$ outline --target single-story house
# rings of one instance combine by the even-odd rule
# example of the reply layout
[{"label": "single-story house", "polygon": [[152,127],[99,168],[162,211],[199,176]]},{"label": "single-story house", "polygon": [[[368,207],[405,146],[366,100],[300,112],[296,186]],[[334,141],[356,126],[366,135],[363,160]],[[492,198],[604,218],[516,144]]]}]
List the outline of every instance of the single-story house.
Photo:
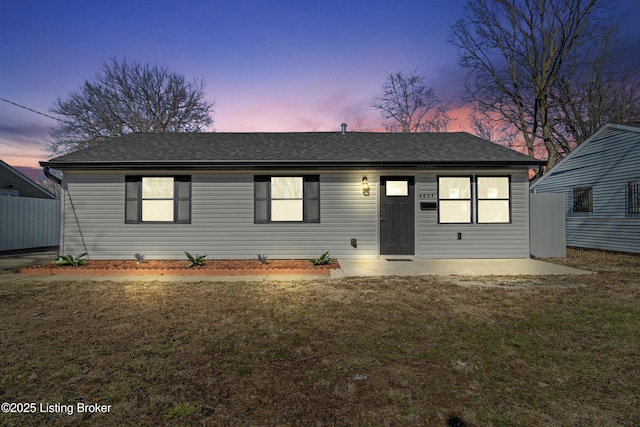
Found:
[{"label": "single-story house", "polygon": [[61,239],[61,253],[78,254],[87,252],[92,259],[128,259],[138,252],[150,259],[181,259],[185,251],[207,255],[209,259],[250,259],[261,253],[271,258],[316,258],[325,251],[338,258],[364,258],[382,255],[413,255],[426,258],[529,258],[529,170],[545,163],[464,132],[450,133],[393,133],[347,132],[344,125],[342,132],[131,134],[40,163],[48,174],[49,168],[62,171],[64,224]]},{"label": "single-story house", "polygon": [[568,246],[640,253],[640,123],[627,124],[608,123],[574,150],[546,174],[532,184],[531,191],[538,193],[562,193],[566,195],[566,240]]}]

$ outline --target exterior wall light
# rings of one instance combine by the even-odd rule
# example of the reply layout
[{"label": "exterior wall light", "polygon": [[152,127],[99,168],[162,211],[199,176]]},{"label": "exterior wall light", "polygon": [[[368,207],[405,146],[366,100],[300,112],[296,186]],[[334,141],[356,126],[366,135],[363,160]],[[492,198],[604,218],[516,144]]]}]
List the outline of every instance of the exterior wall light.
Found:
[{"label": "exterior wall light", "polygon": [[369,196],[370,193],[370,189],[367,177],[366,176],[362,178],[362,187],[363,195],[365,196]]}]

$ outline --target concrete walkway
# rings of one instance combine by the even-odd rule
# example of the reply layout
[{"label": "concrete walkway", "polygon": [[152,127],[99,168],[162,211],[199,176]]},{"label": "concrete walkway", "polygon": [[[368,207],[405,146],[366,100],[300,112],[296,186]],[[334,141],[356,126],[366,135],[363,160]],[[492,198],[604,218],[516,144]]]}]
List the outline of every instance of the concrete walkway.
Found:
[{"label": "concrete walkway", "polygon": [[47,251],[0,256],[0,281],[73,281],[94,280],[132,281],[149,280],[172,281],[222,281],[305,280],[325,280],[331,278],[370,276],[386,276],[457,275],[473,276],[486,275],[549,275],[590,274],[592,272],[532,259],[424,259],[412,256],[402,257],[383,256],[371,259],[339,259],[341,269],[332,271],[330,276],[324,275],[289,275],[285,274],[271,275],[195,276],[165,275],[161,276],[117,275],[102,276],[96,275],[77,276],[51,275],[47,276],[18,274],[20,268],[31,265],[50,262],[57,258],[56,252]]},{"label": "concrete walkway", "polygon": [[412,256],[404,257],[386,257],[382,256],[374,259],[340,259],[341,271],[332,273],[332,277],[342,274],[347,277],[358,276],[409,276],[432,275],[548,275],[589,274],[592,272],[532,259],[424,259]]}]

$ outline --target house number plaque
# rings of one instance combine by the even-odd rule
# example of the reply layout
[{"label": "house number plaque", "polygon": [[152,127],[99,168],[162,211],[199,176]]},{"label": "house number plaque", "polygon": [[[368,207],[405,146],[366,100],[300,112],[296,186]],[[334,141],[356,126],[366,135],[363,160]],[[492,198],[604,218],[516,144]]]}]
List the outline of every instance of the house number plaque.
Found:
[{"label": "house number plaque", "polygon": [[424,200],[424,199],[428,200],[432,200],[435,199],[435,193],[419,193],[419,199]]}]

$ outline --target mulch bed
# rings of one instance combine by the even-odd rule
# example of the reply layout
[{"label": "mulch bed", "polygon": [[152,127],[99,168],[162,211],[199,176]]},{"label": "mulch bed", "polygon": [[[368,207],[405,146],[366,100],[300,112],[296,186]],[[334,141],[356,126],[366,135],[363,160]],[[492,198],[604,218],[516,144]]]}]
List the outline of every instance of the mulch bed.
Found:
[{"label": "mulch bed", "polygon": [[331,270],[339,268],[339,264],[335,262],[329,264],[314,266],[310,260],[270,260],[265,265],[256,260],[207,260],[204,266],[187,267],[189,263],[184,260],[151,260],[141,263],[131,260],[88,260],[84,266],[58,266],[52,263],[36,265],[20,269],[20,273],[25,274],[50,275],[253,275],[276,274],[318,274],[329,275]]}]

